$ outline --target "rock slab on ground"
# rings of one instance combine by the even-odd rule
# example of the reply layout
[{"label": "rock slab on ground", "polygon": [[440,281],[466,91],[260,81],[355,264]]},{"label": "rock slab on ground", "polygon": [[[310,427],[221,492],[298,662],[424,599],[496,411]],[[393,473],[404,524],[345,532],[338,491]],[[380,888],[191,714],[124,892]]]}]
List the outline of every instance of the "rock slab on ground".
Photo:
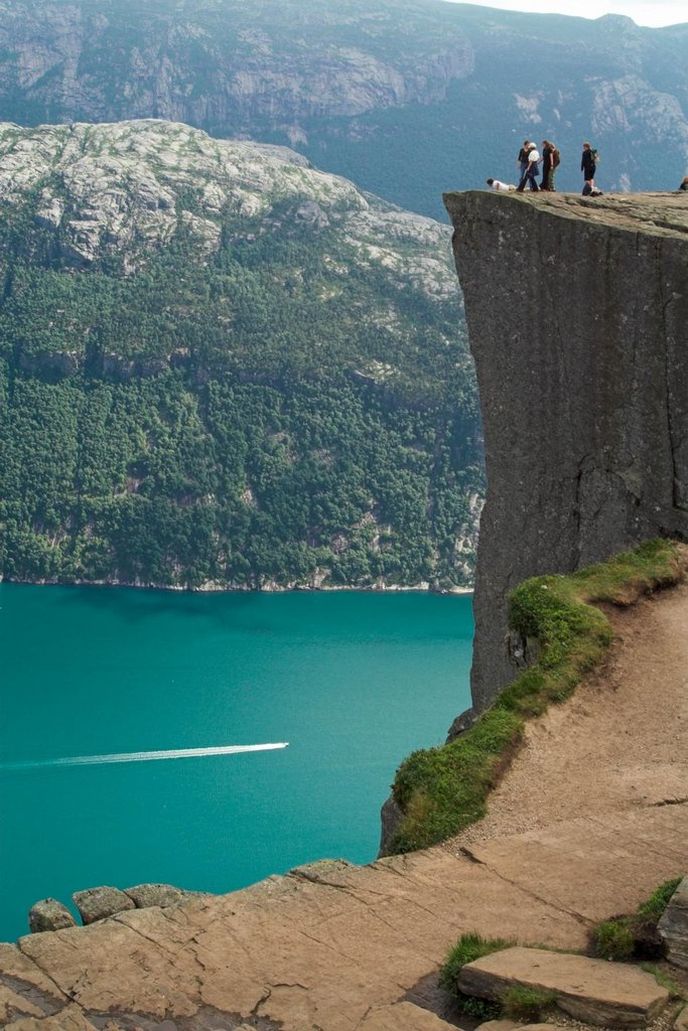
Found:
[{"label": "rock slab on ground", "polygon": [[137,909],[153,906],[165,907],[179,903],[185,898],[187,893],[181,889],[172,885],[163,883],[144,883],[124,889],[124,894],[131,899]]},{"label": "rock slab on ground", "polygon": [[409,1002],[405,1001],[393,1005],[381,1007],[370,1012],[360,1026],[362,1031],[452,1031],[455,1025],[449,1024],[433,1013]]},{"label": "rock slab on ground", "polygon": [[658,930],[665,944],[667,952],[667,959],[673,964],[688,970],[688,877],[684,877],[672,897],[658,925]]},{"label": "rock slab on ground", "polygon": [[34,903],[29,912],[29,928],[32,933],[58,930],[75,926],[76,922],[72,914],[63,903],[53,898],[47,898]]},{"label": "rock slab on ground", "polygon": [[669,999],[668,991],[658,985],[654,977],[637,967],[575,955],[516,946],[493,953],[464,966],[459,974],[458,987],[464,993],[484,998],[499,1000],[508,989],[519,985],[554,994],[558,1007],[577,1019],[600,1026],[621,1027],[635,1027],[644,1025],[662,1009]]},{"label": "rock slab on ground", "polygon": [[135,903],[130,897],[118,888],[110,886],[101,886],[74,893],[72,897],[84,924],[88,925],[121,912],[135,908]]}]

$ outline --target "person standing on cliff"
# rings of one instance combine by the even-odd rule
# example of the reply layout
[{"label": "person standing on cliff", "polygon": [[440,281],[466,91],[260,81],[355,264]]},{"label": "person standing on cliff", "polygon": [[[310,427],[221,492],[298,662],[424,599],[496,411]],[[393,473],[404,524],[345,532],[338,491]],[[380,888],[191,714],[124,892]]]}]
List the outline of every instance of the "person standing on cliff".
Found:
[{"label": "person standing on cliff", "polygon": [[519,152],[516,163],[519,169],[518,185],[521,186],[525,179],[526,172],[528,165],[528,154],[532,146],[531,142],[525,139]]},{"label": "person standing on cliff", "polygon": [[584,189],[588,184],[591,191],[595,189],[595,185],[594,180],[596,172],[597,156],[597,151],[591,148],[590,142],[584,142],[581,163],[581,169],[584,175]]},{"label": "person standing on cliff", "polygon": [[539,187],[535,177],[536,177],[540,160],[540,156],[534,144],[530,144],[530,149],[527,156],[528,162],[524,177],[521,180],[517,189],[520,193],[524,191],[526,182],[528,182],[531,192],[539,192]]},{"label": "person standing on cliff", "polygon": [[541,190],[552,192],[556,192],[554,179],[556,170],[560,162],[560,153],[555,143],[544,139],[543,144],[543,157]]}]

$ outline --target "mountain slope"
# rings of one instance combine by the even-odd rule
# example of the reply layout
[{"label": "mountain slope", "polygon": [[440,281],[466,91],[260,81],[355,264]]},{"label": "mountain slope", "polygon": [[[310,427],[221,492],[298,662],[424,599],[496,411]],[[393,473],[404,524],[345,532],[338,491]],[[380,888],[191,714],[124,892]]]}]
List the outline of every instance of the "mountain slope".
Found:
[{"label": "mountain slope", "polygon": [[348,176],[360,185],[406,207],[441,217],[440,192],[482,184],[488,174],[512,178],[517,147],[525,135],[554,137],[562,150],[561,187],[577,188],[580,142],[591,136],[603,157],[599,176],[606,189],[673,189],[687,169],[688,153],[688,25],[659,29],[639,28],[628,19],[608,15],[595,21],[550,15],[522,14],[430,0],[273,0],[250,4],[233,0],[111,0],[5,0],[0,3],[0,99],[5,117],[23,124],[160,117],[192,123],[217,136],[246,136],[296,146],[319,166]]},{"label": "mountain slope", "polygon": [[448,588],[471,576],[481,477],[473,368],[458,327],[460,315],[451,267],[448,229],[361,193],[348,181],[315,171],[289,150],[216,140],[186,126],[160,121],[45,127],[36,130],[0,125],[0,569],[15,579],[99,580],[177,585],[412,584],[425,580]]}]

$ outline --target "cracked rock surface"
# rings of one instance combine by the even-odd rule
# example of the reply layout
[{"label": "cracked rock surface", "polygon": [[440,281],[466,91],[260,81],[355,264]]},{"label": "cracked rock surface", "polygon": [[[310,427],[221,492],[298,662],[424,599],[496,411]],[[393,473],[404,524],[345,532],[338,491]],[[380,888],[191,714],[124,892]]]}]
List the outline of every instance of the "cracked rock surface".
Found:
[{"label": "cracked rock surface", "polygon": [[684,194],[615,195],[596,198],[554,194],[522,194],[446,193],[445,202],[454,224],[454,251],[466,309],[471,349],[476,361],[485,438],[488,495],[482,517],[474,609],[476,621],[472,683],[474,706],[483,709],[516,674],[507,649],[506,599],[510,589],[533,574],[569,572],[659,535],[688,536],[688,197]]}]

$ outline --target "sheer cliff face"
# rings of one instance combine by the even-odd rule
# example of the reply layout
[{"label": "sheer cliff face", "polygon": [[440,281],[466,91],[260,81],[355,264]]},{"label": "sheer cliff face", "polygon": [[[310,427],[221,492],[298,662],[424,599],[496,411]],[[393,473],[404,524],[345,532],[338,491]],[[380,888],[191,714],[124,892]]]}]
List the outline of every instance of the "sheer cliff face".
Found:
[{"label": "sheer cliff face", "polygon": [[507,641],[507,592],[530,575],[574,570],[655,535],[688,535],[688,197],[662,194],[586,199],[574,196],[523,196],[470,193],[444,195],[453,223],[455,256],[466,307],[471,347],[476,361],[485,434],[488,494],[482,518],[475,603],[476,629],[473,675],[474,704],[482,710],[512,678],[516,668]]}]

